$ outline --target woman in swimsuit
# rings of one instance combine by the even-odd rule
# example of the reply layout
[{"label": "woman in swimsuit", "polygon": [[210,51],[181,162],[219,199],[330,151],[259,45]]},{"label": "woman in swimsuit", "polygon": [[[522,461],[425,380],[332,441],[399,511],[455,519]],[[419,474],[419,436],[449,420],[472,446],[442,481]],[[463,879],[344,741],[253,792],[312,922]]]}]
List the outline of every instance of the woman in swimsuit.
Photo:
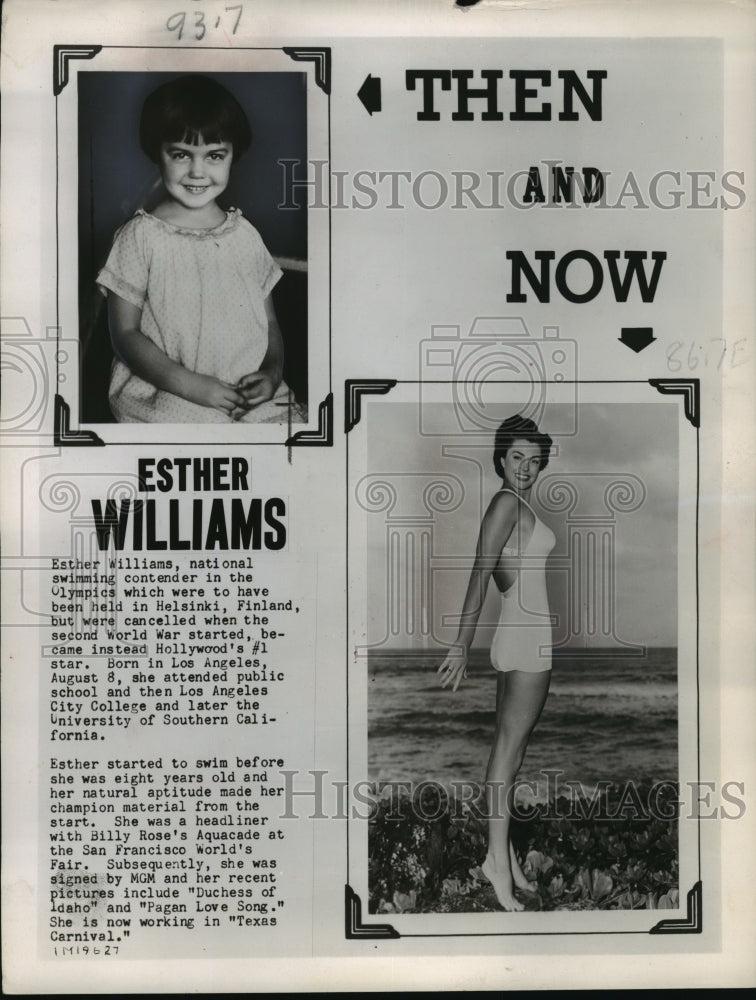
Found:
[{"label": "woman in swimsuit", "polygon": [[525,755],[526,747],[547,698],[551,674],[551,624],[545,578],[545,562],[556,541],[552,532],[537,516],[530,504],[531,489],[548,462],[552,440],[530,420],[517,415],[503,422],[496,433],[493,465],[504,483],[489,504],[482,521],[475,556],[462,611],[458,636],[440,667],[441,686],[457,690],[467,671],[468,656],[491,577],[501,594],[501,612],[491,650],[491,662],[497,672],[496,729],[486,775],[489,845],[482,871],[493,886],[502,908],[513,911],[524,909],[513,893],[515,886],[528,892],[531,888],[520,867],[509,837],[514,782]]}]

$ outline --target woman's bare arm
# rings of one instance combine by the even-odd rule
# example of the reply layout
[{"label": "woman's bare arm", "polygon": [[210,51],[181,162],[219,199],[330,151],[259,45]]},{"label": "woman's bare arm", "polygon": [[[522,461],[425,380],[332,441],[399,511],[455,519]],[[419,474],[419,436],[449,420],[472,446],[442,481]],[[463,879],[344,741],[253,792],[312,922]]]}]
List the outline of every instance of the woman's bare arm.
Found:
[{"label": "woman's bare arm", "polygon": [[119,359],[135,374],[157,388],[174,394],[199,405],[215,408],[230,413],[244,402],[243,397],[234,387],[213,377],[193,372],[171,359],[140,331],[141,309],[112,292],[108,291],[108,319],[113,350]]},{"label": "woman's bare arm", "polygon": [[510,493],[499,493],[492,500],[484,515],[478,538],[475,557],[464,599],[458,636],[438,671],[442,675],[441,686],[452,685],[456,691],[466,671],[467,659],[492,573],[496,567],[502,550],[514,528],[518,517],[518,500]]}]

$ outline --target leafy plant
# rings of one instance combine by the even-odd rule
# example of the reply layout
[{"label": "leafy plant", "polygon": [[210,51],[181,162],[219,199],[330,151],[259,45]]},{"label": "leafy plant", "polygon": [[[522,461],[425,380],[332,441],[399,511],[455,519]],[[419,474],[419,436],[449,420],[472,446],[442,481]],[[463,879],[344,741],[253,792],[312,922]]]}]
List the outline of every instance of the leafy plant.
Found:
[{"label": "leafy plant", "polygon": [[[679,905],[676,817],[670,811],[639,815],[637,807],[649,793],[650,786],[635,786],[631,801],[620,785],[605,790],[600,800],[576,801],[565,798],[538,805],[512,821],[512,836],[526,874],[531,880],[535,894],[525,905],[545,910],[568,909],[676,909]],[[499,909],[494,892],[480,870],[488,844],[483,800],[458,802],[437,786],[427,785],[414,800],[406,791],[388,798],[375,788],[376,804],[369,826],[369,859],[370,911],[375,913],[462,912]]]}]

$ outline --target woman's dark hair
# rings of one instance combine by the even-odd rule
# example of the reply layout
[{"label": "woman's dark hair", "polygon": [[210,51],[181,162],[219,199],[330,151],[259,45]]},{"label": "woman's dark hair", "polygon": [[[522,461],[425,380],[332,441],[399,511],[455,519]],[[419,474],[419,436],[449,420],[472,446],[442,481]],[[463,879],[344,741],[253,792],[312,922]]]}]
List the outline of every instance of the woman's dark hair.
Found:
[{"label": "woman's dark hair", "polygon": [[248,120],[241,106],[228,90],[211,78],[199,75],[189,75],[174,79],[160,86],[144,100],[140,121],[140,144],[147,156],[155,163],[159,162],[160,145],[164,142],[185,142],[197,145],[201,140],[208,144],[226,142],[232,143],[233,161],[237,161],[250,146],[252,134]]},{"label": "woman's dark hair", "polygon": [[548,434],[540,432],[534,421],[518,414],[504,421],[497,430],[495,438],[493,460],[495,469],[500,478],[504,478],[503,462],[509,449],[516,440],[525,440],[540,447],[541,457],[541,471],[548,465],[552,439]]}]

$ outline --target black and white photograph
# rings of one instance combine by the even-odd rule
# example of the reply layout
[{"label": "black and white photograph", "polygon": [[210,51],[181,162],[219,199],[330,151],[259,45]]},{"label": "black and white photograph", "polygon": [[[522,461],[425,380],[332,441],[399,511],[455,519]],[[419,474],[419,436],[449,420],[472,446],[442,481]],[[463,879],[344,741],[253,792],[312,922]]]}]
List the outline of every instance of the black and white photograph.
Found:
[{"label": "black and white photograph", "polygon": [[173,74],[93,71],[79,75],[79,257],[82,420],[88,423],[114,421],[138,423],[301,422],[307,418],[307,211],[303,204],[283,209],[282,161],[305,162],[307,155],[306,78],[304,73]]},{"label": "black and white photograph", "polygon": [[330,264],[328,196],[313,206],[307,184],[308,165],[314,158],[327,177],[329,94],[322,53],[282,46],[238,49],[232,52],[98,45],[56,47],[54,66],[56,114],[56,198],[54,255],[48,254],[56,306],[58,388],[66,428],[86,427],[106,444],[133,441],[137,425],[150,425],[153,439],[215,440],[222,425],[230,435],[263,443],[281,442],[319,424],[318,407],[330,390]]},{"label": "black and white photograph", "polygon": [[745,0],[4,0],[0,81],[3,131],[0,152],[0,468],[2,711],[2,989],[10,995],[206,994],[741,987],[754,984],[754,644],[754,350],[756,6]]},{"label": "black and white photograph", "polygon": [[578,927],[611,928],[606,917],[586,926],[587,911],[632,911],[647,928],[660,920],[662,910],[685,910],[689,884],[680,885],[680,843],[688,853],[697,836],[689,805],[680,800],[685,779],[695,776],[697,734],[689,728],[697,678],[695,595],[687,583],[697,558],[694,524],[678,504],[696,478],[695,431],[681,407],[649,386],[457,386],[458,402],[434,402],[428,385],[422,402],[391,401],[398,387],[365,409],[367,472],[355,481],[351,516],[362,526],[364,551],[351,551],[354,635],[366,632],[355,651],[355,707],[367,699],[367,775],[375,803],[370,812],[367,849],[369,912],[399,918],[409,934],[410,915],[511,913],[501,932],[533,932],[570,926],[554,915],[580,912]]}]

